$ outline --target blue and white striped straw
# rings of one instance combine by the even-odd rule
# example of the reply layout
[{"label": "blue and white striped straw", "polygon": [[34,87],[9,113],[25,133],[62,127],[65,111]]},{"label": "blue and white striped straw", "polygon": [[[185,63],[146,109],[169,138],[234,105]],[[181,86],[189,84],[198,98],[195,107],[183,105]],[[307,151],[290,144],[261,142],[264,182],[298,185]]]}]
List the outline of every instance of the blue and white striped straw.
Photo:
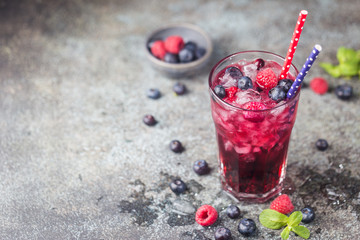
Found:
[{"label": "blue and white striped straw", "polygon": [[311,53],[307,59],[306,60],[305,64],[304,64],[302,69],[296,78],[287,94],[287,98],[289,99],[293,97],[296,93],[298,89],[312,65],[316,59],[319,53],[321,52],[322,48],[320,45],[316,44],[313,49]]}]

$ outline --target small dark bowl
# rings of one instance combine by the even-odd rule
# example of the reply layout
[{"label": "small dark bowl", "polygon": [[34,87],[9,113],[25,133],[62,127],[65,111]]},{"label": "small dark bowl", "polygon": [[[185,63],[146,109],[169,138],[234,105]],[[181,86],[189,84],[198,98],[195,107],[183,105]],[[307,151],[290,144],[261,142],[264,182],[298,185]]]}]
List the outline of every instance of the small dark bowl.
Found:
[{"label": "small dark bowl", "polygon": [[[146,54],[151,63],[153,67],[166,75],[170,77],[177,78],[191,76],[195,74],[205,66],[209,60],[213,50],[212,42],[210,38],[207,33],[197,26],[190,24],[173,24],[158,29],[150,34],[146,41]],[[198,59],[188,63],[168,63],[161,60],[157,58],[152,55],[148,46],[150,41],[161,39],[165,40],[168,36],[172,35],[178,35],[183,38],[185,43],[189,41],[195,42],[198,46],[206,49],[205,55]]]}]

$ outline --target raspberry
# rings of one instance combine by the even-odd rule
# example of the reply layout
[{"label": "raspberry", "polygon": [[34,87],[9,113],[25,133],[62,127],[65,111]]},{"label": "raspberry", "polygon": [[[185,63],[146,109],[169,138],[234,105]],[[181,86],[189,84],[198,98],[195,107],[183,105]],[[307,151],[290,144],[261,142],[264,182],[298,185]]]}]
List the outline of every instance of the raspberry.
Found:
[{"label": "raspberry", "polygon": [[291,213],[294,209],[294,207],[288,195],[284,194],[277,197],[277,198],[273,200],[269,208],[277,211],[283,214],[287,214]]},{"label": "raspberry", "polygon": [[[244,118],[252,122],[259,122],[263,121],[265,117],[265,113],[261,112],[251,111],[244,111]],[[265,110],[266,108],[266,107],[263,103],[259,102],[247,102],[241,107],[248,110]]]},{"label": "raspberry", "polygon": [[321,95],[326,93],[328,90],[328,84],[326,80],[324,78],[316,77],[317,78],[313,78],[310,82],[310,88],[316,93]]},{"label": "raspberry", "polygon": [[197,223],[203,226],[209,226],[215,223],[218,217],[218,214],[215,208],[209,205],[203,205],[197,210],[196,214],[195,219]]},{"label": "raspberry", "polygon": [[166,54],[165,46],[163,41],[159,40],[154,42],[151,48],[151,53],[156,57],[162,60],[163,60]]},{"label": "raspberry", "polygon": [[277,85],[278,81],[276,76],[272,69],[268,68],[267,68],[263,70],[262,70],[257,74],[256,81],[259,86],[263,89],[271,89],[275,87]]},{"label": "raspberry", "polygon": [[238,90],[238,88],[234,86],[226,89],[225,88],[226,95],[224,96],[226,96],[224,100],[224,101],[228,102],[233,100],[234,97]]},{"label": "raspberry", "polygon": [[173,35],[168,37],[167,37],[164,44],[165,44],[165,47],[166,51],[174,54],[178,54],[180,51],[184,46],[184,42],[181,36]]}]

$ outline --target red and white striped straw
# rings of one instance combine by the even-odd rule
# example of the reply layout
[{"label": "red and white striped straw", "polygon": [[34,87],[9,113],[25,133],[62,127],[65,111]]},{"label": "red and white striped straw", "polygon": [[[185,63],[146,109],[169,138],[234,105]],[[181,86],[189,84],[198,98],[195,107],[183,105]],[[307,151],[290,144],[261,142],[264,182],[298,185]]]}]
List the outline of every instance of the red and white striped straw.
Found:
[{"label": "red and white striped straw", "polygon": [[291,41],[286,57],[282,70],[281,74],[280,75],[280,79],[282,79],[286,78],[291,64],[293,59],[294,54],[297,47],[298,42],[308,13],[306,10],[301,10],[303,11],[300,11],[296,26],[295,27],[293,35]]}]

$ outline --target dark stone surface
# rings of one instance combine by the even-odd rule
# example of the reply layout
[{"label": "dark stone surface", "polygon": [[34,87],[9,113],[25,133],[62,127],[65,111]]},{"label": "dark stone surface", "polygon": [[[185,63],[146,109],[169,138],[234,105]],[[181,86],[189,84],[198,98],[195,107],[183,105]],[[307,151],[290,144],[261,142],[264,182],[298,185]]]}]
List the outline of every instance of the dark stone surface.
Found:
[{"label": "dark stone surface", "polygon": [[[269,50],[285,56],[299,11],[306,8],[309,13],[294,59],[296,65],[301,66],[314,44],[319,42],[324,48],[318,61],[336,63],[336,49],[341,46],[359,48],[360,30],[359,0],[299,1],[207,1],[203,0],[187,1],[104,1],[97,0],[57,1],[32,0],[22,1],[0,0],[0,224],[0,239],[213,239],[215,228],[225,226],[231,230],[236,239],[243,239],[237,231],[238,221],[226,218],[226,206],[236,203],[245,217],[254,219],[259,230],[253,239],[279,239],[280,231],[266,229],[259,224],[258,216],[269,204],[237,203],[221,191],[217,170],[216,144],[206,83],[208,74],[213,64],[230,53],[251,49]],[[303,89],[289,152],[287,193],[289,193],[297,210],[310,204],[316,211],[316,221],[307,225],[311,232],[311,239],[357,239],[359,235],[360,207],[360,102],[359,98],[360,80],[333,79],[314,64],[305,82],[316,76],[326,77],[332,90],[338,84],[347,82],[354,87],[355,97],[349,101],[340,101],[332,91],[322,96],[314,94],[309,88]],[[166,22],[187,22],[197,24],[210,34],[214,42],[214,52],[210,64],[195,77],[177,80],[187,85],[188,93],[183,96],[174,96],[172,87],[176,81],[165,77],[152,69],[144,55],[146,35]],[[194,221],[195,209],[204,204],[213,205],[219,212],[220,219],[212,226],[203,228]],[[208,176],[199,176],[192,171],[192,163],[199,159],[205,159],[213,170]],[[168,187],[169,181],[179,176],[188,186],[186,193],[175,196]],[[168,144],[173,139],[181,140],[186,150],[179,155],[169,151]],[[146,97],[146,90],[153,87],[159,88],[163,96],[154,101]],[[142,116],[152,113],[159,123],[151,128],[142,123]],[[321,137],[329,142],[329,149],[323,152],[316,150],[315,143]]]}]

